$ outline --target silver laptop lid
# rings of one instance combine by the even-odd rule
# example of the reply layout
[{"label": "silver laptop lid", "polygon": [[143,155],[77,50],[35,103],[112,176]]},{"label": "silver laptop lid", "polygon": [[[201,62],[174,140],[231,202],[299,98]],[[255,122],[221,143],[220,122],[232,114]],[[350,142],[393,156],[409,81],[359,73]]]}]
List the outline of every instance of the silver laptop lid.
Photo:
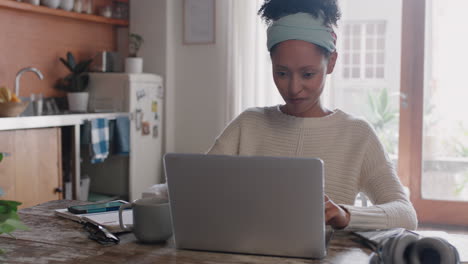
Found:
[{"label": "silver laptop lid", "polygon": [[175,240],[177,248],[284,256],[314,258],[322,258],[326,255],[323,198],[323,164],[320,159],[304,158],[223,156],[196,154],[165,154],[164,163],[168,186]]}]

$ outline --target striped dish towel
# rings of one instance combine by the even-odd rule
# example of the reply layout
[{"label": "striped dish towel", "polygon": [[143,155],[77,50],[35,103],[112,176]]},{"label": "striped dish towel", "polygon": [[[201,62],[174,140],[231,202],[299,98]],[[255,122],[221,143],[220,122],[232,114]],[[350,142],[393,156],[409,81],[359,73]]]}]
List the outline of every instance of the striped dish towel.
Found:
[{"label": "striped dish towel", "polygon": [[91,121],[91,158],[92,156],[91,162],[93,164],[102,162],[108,157],[109,153],[109,133],[108,120],[104,118],[99,118]]}]

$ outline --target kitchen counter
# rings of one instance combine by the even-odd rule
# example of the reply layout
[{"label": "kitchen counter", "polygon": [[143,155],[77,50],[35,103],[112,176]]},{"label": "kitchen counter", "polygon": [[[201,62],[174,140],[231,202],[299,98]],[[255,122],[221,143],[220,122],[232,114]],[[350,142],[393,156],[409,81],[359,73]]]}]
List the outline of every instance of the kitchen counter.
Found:
[{"label": "kitchen counter", "polygon": [[51,115],[37,116],[15,117],[8,117],[0,118],[0,131],[5,130],[27,129],[52,127],[73,126],[83,124],[84,121],[93,119],[97,118],[101,118],[114,119],[119,116],[129,116],[129,112],[116,112],[112,113],[81,113],[73,114]]}]

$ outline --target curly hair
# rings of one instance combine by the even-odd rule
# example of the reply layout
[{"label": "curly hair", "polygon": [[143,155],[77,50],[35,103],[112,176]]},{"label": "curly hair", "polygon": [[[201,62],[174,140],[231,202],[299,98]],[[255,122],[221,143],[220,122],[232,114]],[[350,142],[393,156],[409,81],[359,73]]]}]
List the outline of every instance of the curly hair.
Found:
[{"label": "curly hair", "polygon": [[265,0],[265,1],[259,10],[258,13],[264,21],[268,24],[284,16],[301,12],[308,13],[312,15],[317,18],[318,16],[322,15],[324,19],[324,24],[327,26],[337,26],[337,21],[340,19],[341,15],[337,1],[338,0]]}]

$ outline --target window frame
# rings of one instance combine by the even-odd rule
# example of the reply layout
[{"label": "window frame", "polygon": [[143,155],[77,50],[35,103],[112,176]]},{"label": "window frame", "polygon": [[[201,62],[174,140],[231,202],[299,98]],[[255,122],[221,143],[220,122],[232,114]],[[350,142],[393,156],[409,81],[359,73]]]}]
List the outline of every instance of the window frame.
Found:
[{"label": "window frame", "polygon": [[[348,40],[348,48],[345,41],[342,45],[343,52],[342,57],[347,58],[341,65],[341,69],[342,67],[339,79],[351,81],[381,81],[386,79],[386,74],[387,36],[387,24],[385,20],[352,20],[350,21],[345,21],[343,33],[344,38]],[[359,44],[359,48],[355,49],[354,42],[356,38],[354,34],[354,27],[358,27],[359,35],[358,40]],[[367,41],[370,37],[374,43],[374,47],[370,50],[367,46]],[[377,57],[380,52],[383,56],[383,63],[377,63]],[[374,60],[370,63],[367,62],[367,55],[368,53],[372,54]],[[370,25],[374,27],[374,31],[371,35],[367,31],[367,27]],[[380,35],[377,28],[381,25],[384,27],[384,31],[382,35]],[[379,49],[377,41],[378,39],[382,39],[383,43],[382,49]],[[353,73],[354,68],[358,69],[359,77],[353,77],[354,71]],[[367,77],[367,69],[372,68],[372,77]],[[378,77],[377,71],[378,67],[382,69],[382,76]],[[359,58],[357,63],[354,62],[354,55],[358,54]],[[348,70],[348,76],[345,75]]]}]

